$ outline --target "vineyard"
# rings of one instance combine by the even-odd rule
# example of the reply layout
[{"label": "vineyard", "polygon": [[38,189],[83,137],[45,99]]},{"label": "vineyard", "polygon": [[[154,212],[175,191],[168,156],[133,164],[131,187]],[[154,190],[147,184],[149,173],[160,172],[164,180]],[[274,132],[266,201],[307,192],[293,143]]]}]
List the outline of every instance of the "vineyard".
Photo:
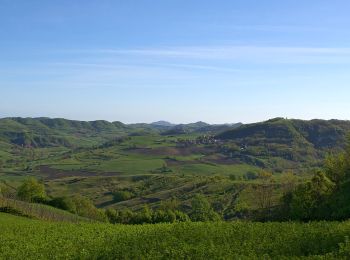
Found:
[{"label": "vineyard", "polygon": [[0,213],[0,259],[182,259],[186,258],[199,259],[287,259],[294,258],[325,259],[348,259],[350,251],[350,246],[346,236],[350,234],[350,222],[317,222],[305,224],[295,223],[262,223],[240,222],[185,223],[146,225],[117,225],[90,223],[73,224],[41,221]]}]

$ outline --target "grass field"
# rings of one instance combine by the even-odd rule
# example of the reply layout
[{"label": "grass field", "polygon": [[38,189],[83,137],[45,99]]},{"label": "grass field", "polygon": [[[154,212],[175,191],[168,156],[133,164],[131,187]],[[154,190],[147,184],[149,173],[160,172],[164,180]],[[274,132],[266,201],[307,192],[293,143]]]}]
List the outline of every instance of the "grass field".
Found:
[{"label": "grass field", "polygon": [[0,258],[5,259],[344,259],[349,257],[350,248],[346,238],[350,233],[350,222],[324,222],[303,224],[297,223],[261,223],[239,222],[226,223],[222,222],[212,223],[188,223],[143,225],[125,225],[93,224],[83,223],[79,224],[44,222],[0,213]]}]

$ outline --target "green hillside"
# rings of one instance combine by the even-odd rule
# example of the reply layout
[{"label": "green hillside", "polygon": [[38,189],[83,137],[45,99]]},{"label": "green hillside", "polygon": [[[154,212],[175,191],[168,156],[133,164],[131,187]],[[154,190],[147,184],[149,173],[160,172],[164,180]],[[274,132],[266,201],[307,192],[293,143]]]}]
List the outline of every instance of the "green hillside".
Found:
[{"label": "green hillside", "polygon": [[273,167],[275,170],[292,168],[291,169],[304,167],[317,166],[320,161],[331,151],[336,152],[343,148],[345,143],[346,137],[350,130],[350,121],[329,120],[331,121],[321,120],[304,121],[302,120],[291,120],[280,118],[276,118],[264,122],[252,124],[244,125],[236,129],[229,130],[217,135],[217,138],[229,146],[234,148],[228,149],[227,153],[231,153],[231,157],[240,159],[249,163],[255,161],[260,165],[266,167]]},{"label": "green hillside", "polygon": [[108,140],[114,137],[114,136],[125,135],[129,128],[120,122],[111,123],[106,121],[95,121],[87,122],[62,119],[36,118],[7,118],[3,119],[0,119],[0,140],[21,146],[47,147],[56,146],[64,146],[68,147],[75,146],[91,146]]},{"label": "green hillside", "polygon": [[237,129],[233,129],[222,133],[216,137],[226,140],[230,139],[234,140],[245,141],[249,144],[253,144],[258,142],[262,142],[262,144],[275,143],[291,145],[294,143],[311,145],[316,148],[335,148],[344,144],[345,137],[350,130],[350,121],[330,120],[329,121],[323,120],[314,120],[308,121],[278,118],[254,124],[243,125]]}]

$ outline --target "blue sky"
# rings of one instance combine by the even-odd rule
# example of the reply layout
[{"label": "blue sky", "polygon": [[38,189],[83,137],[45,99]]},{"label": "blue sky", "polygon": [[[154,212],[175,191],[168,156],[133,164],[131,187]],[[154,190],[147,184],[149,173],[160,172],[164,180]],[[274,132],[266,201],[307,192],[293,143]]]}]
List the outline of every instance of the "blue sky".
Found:
[{"label": "blue sky", "polygon": [[0,0],[0,117],[15,116],[46,116],[85,120],[104,119],[111,121],[119,120],[125,122],[150,122],[163,119],[177,123],[199,121],[213,123],[261,121],[278,116],[303,119],[324,118],[350,119],[350,15],[350,2],[345,0],[310,0],[306,1],[206,0],[56,0]]}]

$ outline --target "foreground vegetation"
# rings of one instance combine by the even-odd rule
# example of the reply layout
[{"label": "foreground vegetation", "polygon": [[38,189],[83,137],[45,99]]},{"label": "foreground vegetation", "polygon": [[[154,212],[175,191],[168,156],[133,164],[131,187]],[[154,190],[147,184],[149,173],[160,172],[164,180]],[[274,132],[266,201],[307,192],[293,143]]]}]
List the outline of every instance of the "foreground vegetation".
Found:
[{"label": "foreground vegetation", "polygon": [[227,223],[223,222],[201,223],[185,222],[187,223],[146,225],[132,225],[88,224],[53,223],[23,218],[0,213],[0,256],[5,259],[181,259],[185,258],[202,259],[275,259],[307,258],[314,259],[348,259],[350,255],[350,245],[346,237],[350,234],[350,222],[323,222],[303,224],[297,223],[260,223],[238,222]]}]

